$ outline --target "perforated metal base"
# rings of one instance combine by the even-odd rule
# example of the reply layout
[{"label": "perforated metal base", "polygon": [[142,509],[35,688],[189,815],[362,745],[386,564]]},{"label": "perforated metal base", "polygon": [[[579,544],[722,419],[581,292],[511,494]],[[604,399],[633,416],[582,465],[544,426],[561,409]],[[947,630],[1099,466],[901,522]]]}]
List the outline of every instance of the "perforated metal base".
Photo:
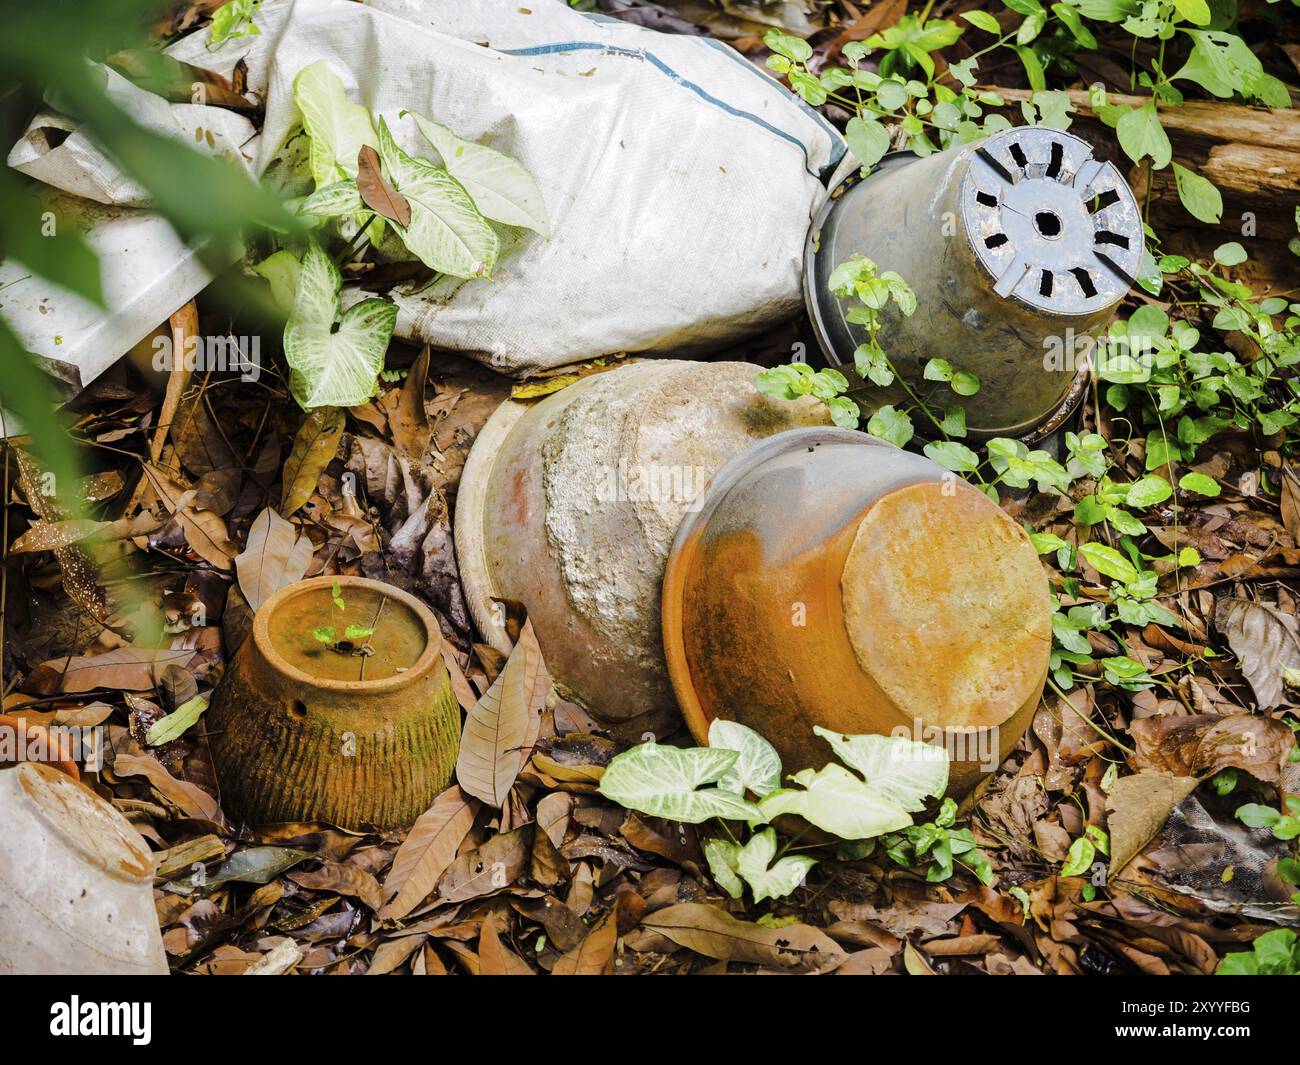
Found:
[{"label": "perforated metal base", "polygon": [[1023,127],[992,136],[975,152],[962,184],[961,210],[980,262],[994,279],[994,291],[1003,298],[1014,297],[1050,315],[1084,315],[1112,305],[1130,289],[1138,269],[1143,245],[1142,221],[1133,193],[1113,164],[1093,160],[1091,146],[1070,134],[1043,127]]}]

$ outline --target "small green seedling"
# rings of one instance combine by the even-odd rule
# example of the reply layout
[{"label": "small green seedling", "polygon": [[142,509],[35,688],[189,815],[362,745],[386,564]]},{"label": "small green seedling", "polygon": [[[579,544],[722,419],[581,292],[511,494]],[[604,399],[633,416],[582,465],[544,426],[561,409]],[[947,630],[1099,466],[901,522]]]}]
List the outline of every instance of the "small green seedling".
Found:
[{"label": "small green seedling", "polygon": [[[312,634],[315,639],[337,653],[368,655],[375,653],[369,643],[369,638],[375,633],[375,628],[350,623],[345,629],[342,640],[336,639],[337,631],[334,626],[319,626],[313,629]],[[341,612],[345,610],[346,605],[343,598],[339,581],[334,579],[331,589],[331,600],[335,608]],[[367,641],[359,647],[355,646],[355,641]]]}]

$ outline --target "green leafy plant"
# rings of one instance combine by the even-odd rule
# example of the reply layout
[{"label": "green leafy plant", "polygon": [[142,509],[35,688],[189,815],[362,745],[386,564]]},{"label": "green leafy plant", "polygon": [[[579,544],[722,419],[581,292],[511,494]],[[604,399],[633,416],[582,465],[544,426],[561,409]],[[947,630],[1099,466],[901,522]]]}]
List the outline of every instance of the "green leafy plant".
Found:
[{"label": "green leafy plant", "polygon": [[[1097,855],[1109,856],[1110,850],[1109,834],[1102,829],[1093,825],[1085,826],[1084,834],[1072,841],[1060,874],[1064,876],[1084,876],[1090,873]],[[1095,886],[1090,883],[1084,886],[1083,895],[1087,901],[1092,901],[1095,896]]]},{"label": "green leafy plant", "polygon": [[[1178,257],[1165,257],[1160,264],[1194,291],[1193,298],[1179,302],[1190,310],[1198,309],[1211,318],[1214,331],[1240,334],[1254,350],[1253,357],[1243,359],[1225,347],[1219,351],[1205,341],[1212,337],[1185,321],[1173,320],[1162,310],[1150,305],[1138,309],[1127,320],[1115,323],[1098,349],[1097,368],[1100,379],[1109,383],[1104,395],[1110,407],[1136,418],[1147,434],[1144,446],[1148,471],[1192,460],[1198,447],[1229,426],[1267,436],[1290,434],[1300,414],[1300,386],[1294,368],[1300,360],[1300,305],[1275,296],[1256,301],[1249,287],[1226,276],[1228,270],[1246,259],[1240,245],[1234,242],[1217,248],[1214,267],[1205,267]],[[1199,474],[1180,479],[1179,487],[1202,495],[1217,495],[1217,487]]]},{"label": "green leafy plant", "polygon": [[[763,39],[773,53],[767,65],[788,79],[792,89],[814,107],[831,101],[851,112],[844,134],[850,149],[865,169],[874,166],[891,146],[892,139],[884,120],[897,120],[903,146],[923,156],[958,143],[968,142],[1010,126],[1001,114],[985,114],[986,108],[1003,106],[999,95],[974,89],[978,57],[998,46],[1002,39],[947,70],[953,85],[945,84],[933,54],[956,41],[964,31],[958,23],[908,13],[893,26],[862,41],[849,42],[842,51],[846,66],[829,66],[815,74],[807,68],[813,52],[807,42],[772,28]],[[880,52],[875,72],[861,64]],[[987,23],[974,22],[987,30]]]},{"label": "green leafy plant", "polygon": [[210,30],[210,45],[218,45],[229,39],[260,35],[260,29],[253,20],[263,0],[230,0],[213,12]]},{"label": "green leafy plant", "polygon": [[[345,629],[342,639],[337,638],[337,632],[335,626],[317,626],[312,631],[312,636],[318,642],[328,646],[331,650],[341,654],[367,654],[372,653],[369,642],[376,630],[374,626],[368,627],[350,623]],[[335,578],[331,588],[331,600],[334,608],[341,613],[347,608],[339,582]],[[366,641],[359,649],[355,645],[355,641]],[[380,612],[383,608],[385,600],[381,602]]]},{"label": "green leafy plant", "polygon": [[311,240],[298,270],[294,306],[284,332],[284,352],[290,371],[291,392],[305,409],[321,406],[348,406],[363,402],[375,391],[377,377],[383,367],[388,344],[396,321],[397,307],[391,301],[368,297],[340,314],[341,273],[317,242]]},{"label": "green leafy plant", "polygon": [[[915,313],[916,296],[902,277],[893,271],[880,272],[872,260],[856,254],[833,270],[827,282],[837,298],[858,300],[846,315],[849,322],[864,327],[869,337],[854,350],[855,370],[865,380],[883,387],[898,379],[918,407],[924,406],[898,374],[877,340],[884,309],[892,303],[905,317]],[[849,389],[849,382],[838,369],[828,368],[816,371],[801,362],[772,368],[759,374],[755,382],[760,391],[783,400],[811,394],[825,403],[836,426],[856,428],[862,415],[858,403],[841,394]],[[908,413],[885,405],[870,418],[867,431],[902,447],[910,440],[914,432]],[[963,374],[953,388],[970,387],[969,395],[979,388],[973,374]]]},{"label": "green leafy plant", "polygon": [[[267,226],[289,234],[301,226],[280,200],[235,166],[145,126],[119,104],[97,59],[125,48],[138,49],[141,77],[166,81],[165,58],[140,45],[147,40],[146,23],[158,10],[158,0],[101,0],[95,4],[37,3],[9,5],[6,10],[7,32],[0,41],[0,62],[12,86],[25,90],[32,99],[57,99],[62,110],[77,116],[81,127],[123,171],[149,191],[152,204],[218,272],[221,266],[219,246],[249,228]],[[14,170],[0,167],[0,194],[7,208],[0,218],[0,249],[4,256],[100,307],[104,306],[98,259],[70,220],[62,219],[53,234],[44,221],[50,204]],[[55,476],[56,493],[69,513],[78,513],[76,455],[69,435],[50,412],[57,406],[49,379],[28,355],[19,337],[0,317],[0,371],[6,383],[5,403],[32,437],[32,451]]]},{"label": "green leafy plant", "polygon": [[[1092,86],[1090,103],[1102,121],[1114,129],[1121,148],[1135,164],[1147,160],[1155,171],[1172,166],[1177,192],[1184,207],[1197,219],[1212,224],[1220,222],[1223,209],[1221,193],[1208,179],[1172,160],[1172,147],[1160,119],[1161,108],[1181,105],[1185,96],[1178,82],[1195,84],[1218,98],[1239,97],[1271,107],[1290,107],[1289,93],[1281,82],[1265,72],[1259,60],[1241,38],[1226,28],[1236,16],[1236,4],[1212,6],[1204,0],[1072,0],[1051,5],[1052,24],[1058,29],[1057,42],[1073,37],[1074,45],[1095,49],[1098,43],[1084,20],[1118,24],[1137,41],[1152,40],[1156,49],[1149,69],[1134,66],[1131,79],[1150,94],[1142,104],[1111,103],[1102,85]],[[1061,50],[1039,45],[1039,60],[1062,60]],[[1018,0],[1007,7],[1019,11],[1039,6],[1035,0]],[[1072,63],[1060,63],[1069,74],[1075,72]],[[1186,59],[1174,70],[1177,54]]]},{"label": "green leafy plant", "polygon": [[1253,942],[1251,951],[1230,953],[1221,960],[1215,971],[1215,975],[1300,975],[1300,941],[1295,932],[1289,929],[1276,929],[1258,936]]},{"label": "green leafy plant", "polygon": [[1300,797],[1289,795],[1285,801],[1286,812],[1262,804],[1254,803],[1243,805],[1235,811],[1236,818],[1251,828],[1268,828],[1277,839],[1290,841],[1300,837]]},{"label": "green leafy plant", "polygon": [[834,424],[844,428],[856,428],[859,422],[860,412],[856,403],[841,394],[849,388],[849,382],[839,370],[831,367],[815,370],[805,362],[777,366],[760,372],[754,383],[761,392],[779,399],[793,400],[805,395],[812,395],[826,405]]},{"label": "green leafy plant", "polygon": [[[492,224],[531,229],[546,238],[551,228],[540,189],[521,163],[493,149],[460,139],[448,128],[414,112],[405,112],[442,162],[409,154],[399,146],[387,122],[349,99],[343,82],[323,59],[302,69],[294,80],[294,94],[308,142],[308,167],[316,190],[297,204],[298,213],[315,231],[301,255],[288,248],[275,252],[255,268],[269,283],[278,301],[292,308],[284,335],[293,395],[304,408],[359,405],[374,395],[396,319],[396,305],[380,298],[365,299],[341,313],[342,277],[336,263],[371,252],[386,260],[414,258],[437,275],[468,279],[490,278],[502,243]],[[327,242],[344,245],[334,260],[323,250]]]},{"label": "green leafy plant", "polygon": [[[824,832],[857,844],[891,833],[911,832],[912,814],[923,809],[927,798],[941,795],[948,782],[948,757],[941,748],[897,737],[843,735],[814,726],[839,759],[818,770],[806,769],[789,777],[794,787],[781,787],[782,769],[776,750],[756,731],[734,722],[715,720],[710,727],[710,747],[682,749],[646,742],[612,759],[600,782],[600,793],[629,809],[694,825],[716,820],[723,835],[705,839],[704,852],[718,886],[737,899],[748,885],[756,901],[786,896],[798,886],[819,859],[793,851],[799,838],[782,843],[775,829],[766,826],[782,816],[795,815]],[[940,814],[941,825],[919,826],[922,835],[898,838],[899,854],[934,861],[951,872],[951,856],[972,853],[975,844],[960,830],[950,830],[956,808],[948,803]],[[738,838],[731,827],[736,821],[749,827],[748,839]],[[971,867],[987,874],[987,863],[980,854]]]},{"label": "green leafy plant", "polygon": [[[1115,132],[1123,152],[1136,163],[1146,160],[1158,171],[1172,166],[1177,192],[1184,207],[1201,222],[1219,223],[1223,212],[1222,196],[1212,182],[1172,159],[1172,147],[1160,118],[1160,108],[1181,105],[1184,95],[1178,83],[1196,85],[1217,98],[1238,97],[1272,107],[1290,107],[1289,93],[1281,81],[1267,74],[1247,43],[1229,29],[1236,16],[1236,3],[1211,8],[1206,0],[1062,0],[1046,6],[1038,0],[1005,0],[1006,10],[1022,18],[1009,28],[986,10],[962,12],[968,27],[995,39],[961,61],[936,64],[934,54],[955,43],[967,29],[952,20],[928,19],[930,4],[920,14],[906,13],[895,25],[843,49],[846,66],[828,66],[815,74],[807,67],[813,51],[807,42],[773,29],[766,34],[770,67],[787,78],[793,90],[814,107],[829,101],[851,112],[844,135],[852,153],[869,169],[896,143],[884,122],[896,121],[902,145],[921,155],[986,136],[1010,124],[1001,113],[984,113],[1005,103],[997,93],[976,88],[979,61],[988,53],[1002,48],[1015,52],[1030,86],[1032,96],[1021,104],[1024,122],[1066,129],[1073,107],[1064,93],[1047,91],[1047,71],[1055,67],[1070,78],[1079,73],[1072,54],[1100,47],[1088,22],[1117,24],[1137,41],[1153,40],[1156,50],[1149,69],[1134,64],[1131,87],[1145,89],[1149,97],[1140,104],[1112,103],[1101,84],[1090,89],[1090,106]],[[860,67],[869,56],[876,61],[875,72]]]},{"label": "green leafy plant", "polygon": [[945,798],[934,821],[908,827],[897,833],[886,834],[881,841],[887,856],[900,865],[908,868],[925,867],[927,881],[941,882],[952,877],[956,865],[964,866],[985,885],[991,885],[995,877],[987,858],[978,847],[970,829],[952,827],[956,821],[957,805],[951,798]]}]

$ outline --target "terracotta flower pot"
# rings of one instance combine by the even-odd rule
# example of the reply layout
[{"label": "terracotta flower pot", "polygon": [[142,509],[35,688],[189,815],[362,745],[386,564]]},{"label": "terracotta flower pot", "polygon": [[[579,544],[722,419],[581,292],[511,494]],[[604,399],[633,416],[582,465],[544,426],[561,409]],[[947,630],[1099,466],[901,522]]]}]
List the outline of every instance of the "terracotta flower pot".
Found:
[{"label": "terracotta flower pot", "polygon": [[663,587],[663,632],[669,672],[683,714],[698,743],[705,744],[713,717],[735,719],[757,730],[778,748],[787,774],[828,763],[831,749],[812,732],[813,724],[844,733],[894,734],[945,744],[952,759],[950,791],[961,794],[1008,753],[1032,718],[1045,682],[1051,641],[1051,609],[1046,575],[1026,534],[984,495],[930,461],[855,432],[835,428],[791,431],[748,449],[717,475],[702,506],[684,517],[669,557]]},{"label": "terracotta flower pot", "polygon": [[553,679],[561,693],[622,734],[634,736],[676,720],[675,702],[664,669],[659,612],[662,569],[678,525],[716,470],[757,440],[796,426],[826,424],[825,410],[812,398],[793,403],[767,398],[752,383],[762,368],[745,362],[640,361],[585,379],[532,405],[509,401],[496,411],[476,440],[463,474],[456,510],[456,547],[463,585],[478,628],[495,648],[509,650],[503,615],[492,600],[515,600],[525,604]]},{"label": "terracotta flower pot", "polygon": [[121,813],[71,777],[42,763],[26,763],[0,771],[0,974],[59,975],[135,975],[166,974],[168,970],[153,899],[152,879],[155,862],[144,840]]},{"label": "terracotta flower pot", "polygon": [[[451,780],[459,744],[460,715],[440,652],[441,636],[435,617],[418,599],[394,587],[359,577],[337,577],[345,609],[338,611],[330,596],[335,577],[318,577],[286,587],[263,603],[255,615],[251,637],[244,642],[213,695],[205,720],[226,813],[253,824],[321,820],[346,828],[403,828],[412,823]],[[330,626],[341,641],[348,625],[376,628],[369,641],[374,655],[355,654],[364,639],[338,650],[315,639],[314,629]]]}]

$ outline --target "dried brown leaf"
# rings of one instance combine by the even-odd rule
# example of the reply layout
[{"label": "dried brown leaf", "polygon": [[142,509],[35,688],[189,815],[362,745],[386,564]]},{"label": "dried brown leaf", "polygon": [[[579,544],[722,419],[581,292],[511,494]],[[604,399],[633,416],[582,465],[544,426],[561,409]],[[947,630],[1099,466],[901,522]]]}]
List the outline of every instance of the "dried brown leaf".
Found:
[{"label": "dried brown leaf", "polygon": [[613,972],[614,952],[618,934],[617,905],[600,920],[582,942],[559,958],[552,969],[552,975],[607,975]]},{"label": "dried brown leaf", "polygon": [[312,559],[313,547],[311,540],[294,525],[283,518],[270,507],[265,507],[249,528],[246,547],[234,560],[240,588],[249,606],[255,611],[275,592],[302,579]]},{"label": "dried brown leaf", "polygon": [[527,622],[504,668],[466,717],[456,769],[457,781],[466,792],[495,807],[502,806],[536,738],[538,723],[534,704],[545,670],[531,624]]},{"label": "dried brown leaf", "polygon": [[383,906],[383,892],[374,876],[356,865],[326,860],[318,869],[290,872],[287,877],[302,888],[357,898],[373,911],[377,911]]},{"label": "dried brown leaf", "polygon": [[445,902],[461,902],[499,892],[513,885],[528,864],[534,827],[531,822],[510,832],[493,836],[480,847],[459,856],[438,880],[437,891],[439,899]]},{"label": "dried brown leaf", "polygon": [[215,799],[198,786],[176,778],[156,759],[148,755],[127,755],[119,754],[113,762],[112,771],[116,777],[144,775],[157,793],[187,816],[209,821],[221,825],[225,825],[225,819]]},{"label": "dried brown leaf", "polygon": [[569,862],[560,852],[546,831],[542,830],[534,833],[530,867],[530,878],[536,883],[544,887],[551,888],[571,878],[571,867]]},{"label": "dried brown leaf", "polygon": [[44,695],[59,693],[82,693],[98,688],[131,691],[145,691],[155,687],[157,678],[168,665],[184,667],[195,657],[195,651],[187,649],[158,649],[138,648],[127,646],[93,656],[68,656],[43,662],[31,673],[26,686],[30,691]]},{"label": "dried brown leaf", "polygon": [[366,971],[366,975],[385,975],[398,968],[425,943],[425,937],[420,934],[384,941],[375,951],[370,966]]},{"label": "dried brown leaf", "polygon": [[1258,714],[1239,713],[1223,715],[1157,716],[1137,720],[1130,725],[1129,732],[1136,749],[1129,761],[1135,769],[1157,769],[1179,776],[1206,777],[1228,766],[1241,769],[1269,783],[1280,783],[1282,770],[1294,745],[1294,733],[1281,722]]},{"label": "dried brown leaf", "polygon": [[1280,507],[1283,524],[1295,544],[1300,547],[1300,473],[1295,466],[1287,465],[1282,469]]},{"label": "dried brown leaf", "polygon": [[846,953],[820,929],[802,924],[771,928],[737,919],[714,906],[694,903],[681,903],[658,911],[644,918],[641,926],[702,955],[720,960],[746,962],[795,971],[831,971],[846,959]]},{"label": "dried brown leaf", "polygon": [[309,412],[295,436],[289,457],[283,470],[283,486],[280,511],[286,515],[292,515],[309,500],[317,485],[324,469],[335,456],[345,425],[345,413],[338,407],[320,407]]},{"label": "dried brown leaf", "polygon": [[[197,478],[215,471],[237,466],[237,460],[227,441],[209,415],[204,391],[200,389],[193,394],[182,399],[170,427],[170,435],[178,457],[187,470]],[[191,336],[181,340],[201,342],[202,338]]]},{"label": "dried brown leaf", "polygon": [[503,976],[536,975],[526,961],[502,942],[496,928],[496,917],[490,913],[482,922],[478,948],[480,968],[480,975],[491,976]]},{"label": "dried brown leaf", "polygon": [[197,682],[188,670],[173,664],[165,667],[161,672],[157,685],[158,691],[167,710],[172,712],[198,694]]},{"label": "dried brown leaf", "polygon": [[425,395],[429,372],[430,346],[426,344],[409,371],[401,391],[395,408],[390,412],[389,421],[394,447],[414,459],[422,461],[429,446],[430,434],[430,425],[425,403]]},{"label": "dried brown leaf", "polygon": [[903,957],[905,969],[909,975],[917,976],[922,975],[938,975],[926,954],[915,947],[910,940],[904,943]]},{"label": "dried brown leaf", "polygon": [[389,183],[383,174],[379,157],[374,148],[364,144],[359,153],[357,184],[362,200],[376,213],[405,227],[410,225],[411,209],[409,201]]},{"label": "dried brown leaf", "polygon": [[589,929],[573,910],[553,896],[548,895],[543,898],[511,898],[511,907],[529,920],[540,924],[545,930],[550,944],[557,950],[563,952],[571,950],[587,936]]},{"label": "dried brown leaf", "polygon": [[1159,831],[1175,807],[1194,790],[1198,782],[1195,777],[1177,776],[1151,769],[1144,769],[1136,774],[1117,779],[1107,798],[1107,820],[1111,850],[1109,877],[1115,878]]},{"label": "dried brown leaf", "polygon": [[536,820],[539,827],[556,847],[563,846],[569,823],[574,799],[562,792],[551,792],[538,801],[536,808]]},{"label": "dried brown leaf", "polygon": [[440,794],[430,807],[417,820],[397,852],[383,886],[389,900],[379,912],[381,920],[395,920],[404,917],[435,889],[439,879],[455,857],[458,848],[472,826],[476,807],[468,801],[459,787],[453,786]]},{"label": "dried brown leaf", "polygon": [[1283,676],[1285,669],[1300,669],[1300,626],[1296,618],[1267,605],[1240,598],[1223,597],[1216,601],[1214,618],[1216,627],[1226,638],[1256,696],[1260,709],[1267,710],[1280,704],[1285,698]]},{"label": "dried brown leaf", "polygon": [[10,554],[55,551],[80,543],[95,544],[148,534],[157,530],[159,522],[146,512],[131,519],[103,522],[86,519],[73,519],[62,521],[35,521],[28,530],[10,545]]}]

